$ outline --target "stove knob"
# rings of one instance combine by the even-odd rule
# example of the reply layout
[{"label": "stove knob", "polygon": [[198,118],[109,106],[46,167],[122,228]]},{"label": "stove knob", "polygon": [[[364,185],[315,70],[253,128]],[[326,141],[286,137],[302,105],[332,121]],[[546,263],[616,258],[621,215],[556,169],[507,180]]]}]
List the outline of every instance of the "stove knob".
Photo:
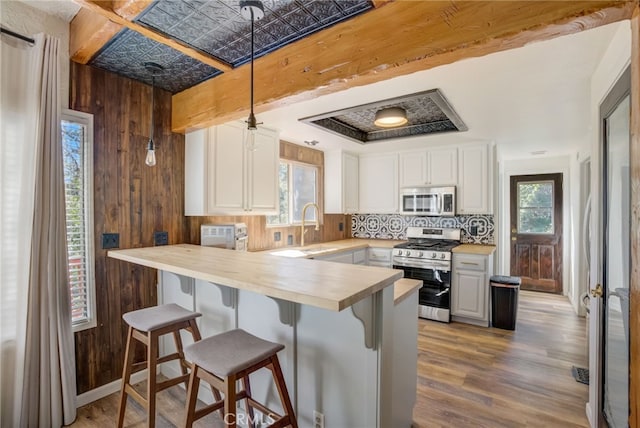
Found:
[{"label": "stove knob", "polygon": [[423,256],[423,252],[421,251],[419,251],[417,255],[417,257],[422,257]]},{"label": "stove knob", "polygon": [[402,250],[398,250],[397,254],[399,255],[397,256],[402,256],[403,255],[403,251]]},{"label": "stove knob", "polygon": [[434,253],[436,252],[432,253],[432,258],[436,258],[436,253]]},{"label": "stove knob", "polygon": [[409,257],[412,255],[411,251],[406,251],[406,256]]},{"label": "stove knob", "polygon": [[445,259],[445,257],[446,257],[444,253],[442,253],[440,257],[441,259]]}]

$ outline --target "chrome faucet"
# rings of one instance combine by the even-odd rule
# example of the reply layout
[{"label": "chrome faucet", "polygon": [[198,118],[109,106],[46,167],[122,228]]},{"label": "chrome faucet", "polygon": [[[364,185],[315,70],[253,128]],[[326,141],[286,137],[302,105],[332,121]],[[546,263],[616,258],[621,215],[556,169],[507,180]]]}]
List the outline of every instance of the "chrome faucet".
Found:
[{"label": "chrome faucet", "polygon": [[319,208],[317,204],[313,203],[308,203],[303,206],[302,213],[301,236],[301,242],[300,247],[304,247],[305,222],[306,210],[311,206],[315,207],[316,211],[316,218],[315,223],[316,221],[315,231],[319,231],[320,226],[319,219]]}]

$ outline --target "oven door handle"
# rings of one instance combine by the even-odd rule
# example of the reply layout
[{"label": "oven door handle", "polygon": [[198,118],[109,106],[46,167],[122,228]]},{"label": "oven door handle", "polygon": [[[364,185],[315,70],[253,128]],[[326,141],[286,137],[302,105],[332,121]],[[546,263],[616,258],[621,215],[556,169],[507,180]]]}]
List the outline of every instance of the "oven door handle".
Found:
[{"label": "oven door handle", "polygon": [[445,289],[434,295],[437,297],[439,297],[443,295],[444,294],[448,293],[451,290],[448,288]]},{"label": "oven door handle", "polygon": [[393,265],[400,267],[411,267],[424,269],[444,271],[445,272],[450,272],[450,263],[446,262],[429,262],[428,265],[422,262],[415,262],[405,258],[400,258],[396,257],[393,261]]}]

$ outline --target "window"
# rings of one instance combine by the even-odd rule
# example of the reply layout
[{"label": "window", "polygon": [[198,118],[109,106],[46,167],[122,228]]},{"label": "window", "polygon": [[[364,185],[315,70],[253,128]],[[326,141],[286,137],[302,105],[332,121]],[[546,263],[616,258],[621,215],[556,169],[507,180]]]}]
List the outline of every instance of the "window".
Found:
[{"label": "window", "polygon": [[518,233],[531,234],[550,234],[554,233],[553,202],[553,182],[548,182],[538,182],[518,183]]},{"label": "window", "polygon": [[62,114],[61,123],[65,190],[68,260],[69,282],[71,297],[72,321],[74,332],[96,326],[95,311],[95,297],[93,211],[93,159],[92,155],[93,115],[66,110]]},{"label": "window", "polygon": [[[287,161],[281,161],[279,173],[280,198],[279,203],[279,214],[271,216],[267,216],[267,225],[277,226],[287,225],[300,224],[302,220],[302,211],[305,204],[310,203],[317,203],[318,175],[318,168],[311,165]],[[308,209],[305,216],[306,221],[316,221],[316,210],[312,209]]]}]

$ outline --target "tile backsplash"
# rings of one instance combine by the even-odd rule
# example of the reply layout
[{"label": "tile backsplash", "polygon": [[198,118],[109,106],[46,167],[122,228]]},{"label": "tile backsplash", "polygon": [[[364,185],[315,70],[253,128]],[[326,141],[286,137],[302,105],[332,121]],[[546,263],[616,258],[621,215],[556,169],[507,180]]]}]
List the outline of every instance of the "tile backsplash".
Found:
[{"label": "tile backsplash", "polygon": [[[352,236],[358,238],[396,239],[401,240],[406,239],[406,230],[408,226],[420,227],[461,228],[461,242],[476,244],[494,244],[494,236],[495,228],[493,215],[463,215],[452,217],[440,217],[408,216],[396,214],[353,214],[352,219]],[[473,229],[477,229],[475,235],[472,234]]]}]

